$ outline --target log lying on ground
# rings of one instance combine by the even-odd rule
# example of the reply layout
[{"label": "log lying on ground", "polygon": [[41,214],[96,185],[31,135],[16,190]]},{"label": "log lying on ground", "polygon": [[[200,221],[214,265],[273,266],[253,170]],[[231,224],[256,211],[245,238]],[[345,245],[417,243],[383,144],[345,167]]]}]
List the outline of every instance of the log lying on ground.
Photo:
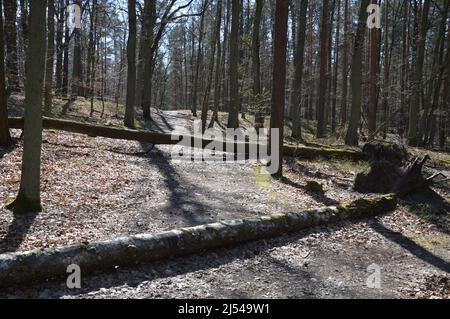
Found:
[{"label": "log lying on ground", "polygon": [[74,264],[79,265],[83,274],[100,270],[108,271],[117,266],[130,266],[138,263],[158,261],[165,259],[180,257],[205,251],[240,244],[251,241],[273,237],[302,230],[310,227],[332,223],[344,220],[355,220],[390,212],[396,207],[396,200],[395,195],[386,195],[378,197],[372,197],[334,207],[310,210],[297,213],[276,214],[271,216],[240,220],[227,221],[206,225],[169,231],[154,235],[139,235],[106,241],[24,252],[0,255],[0,286],[5,287],[35,281],[67,277],[67,266]]},{"label": "log lying on ground", "polygon": [[[204,148],[212,143],[212,140],[198,138],[191,136],[179,136],[168,134],[146,131],[96,125],[51,118],[43,118],[43,125],[44,129],[52,129],[87,135],[93,137],[102,137],[115,139],[135,141],[157,145],[175,145],[183,141],[183,145],[199,148]],[[284,155],[291,157],[299,157],[307,159],[312,159],[320,157],[327,158],[345,158],[357,161],[366,159],[366,156],[361,152],[349,150],[324,148],[318,147],[294,146],[284,146]],[[253,144],[238,142],[225,142],[222,149],[236,153],[242,153],[249,154],[251,149],[255,149],[264,145],[257,146]],[[23,118],[9,118],[9,127],[12,129],[23,129],[24,123]]]}]

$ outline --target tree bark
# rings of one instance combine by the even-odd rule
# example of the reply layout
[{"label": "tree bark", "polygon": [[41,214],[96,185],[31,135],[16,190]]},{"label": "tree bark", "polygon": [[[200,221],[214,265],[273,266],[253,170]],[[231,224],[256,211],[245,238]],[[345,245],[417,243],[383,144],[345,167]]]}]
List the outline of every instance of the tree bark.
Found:
[{"label": "tree bark", "polygon": [[[369,75],[369,86],[368,115],[368,124],[369,134],[372,135],[374,134],[377,128],[377,119],[378,97],[379,64],[379,30],[376,28],[371,28],[369,31],[369,45],[368,49]],[[378,4],[378,0],[371,0],[371,4]]]},{"label": "tree bark", "polygon": [[447,49],[445,61],[445,68],[443,78],[443,93],[441,105],[441,110],[439,134],[439,144],[441,149],[444,150],[446,149],[446,144],[448,136],[449,128],[450,117],[449,104],[449,98],[450,94],[449,90],[450,84],[450,34],[447,34]]},{"label": "tree bark", "polygon": [[56,95],[60,95],[62,93],[63,81],[63,65],[64,47],[63,40],[64,36],[64,32],[65,10],[65,0],[58,0],[58,19],[56,37],[56,71],[55,75],[56,79]]},{"label": "tree bark", "polygon": [[390,59],[389,36],[389,2],[390,1],[386,0],[384,6],[385,4],[385,11],[384,18],[385,22],[384,39],[384,64],[383,69],[384,67],[383,86],[383,99],[382,103],[384,116],[383,122],[386,123],[384,130],[384,139],[386,139],[389,127],[389,108],[390,86]]},{"label": "tree bark", "polygon": [[53,71],[54,65],[55,43],[55,5],[54,0],[47,0],[48,13],[47,22],[47,46],[46,69],[45,81],[44,104],[44,116],[50,116],[52,112],[52,105],[53,91],[52,93],[53,85]]},{"label": "tree bark", "polygon": [[232,128],[237,129],[239,126],[239,108],[240,104],[239,87],[239,76],[238,72],[239,64],[239,31],[240,9],[240,5],[239,0],[232,0],[232,17],[230,40],[229,66],[230,86],[230,104],[228,124],[228,128]]},{"label": "tree bark", "polygon": [[[68,24],[68,20],[66,16],[65,26],[64,45],[63,59],[64,57],[63,69],[62,92],[62,96],[66,97],[68,95],[69,83],[69,60],[70,38],[70,32]],[[65,5],[67,9],[69,5],[69,0],[65,0]]]},{"label": "tree bark", "polygon": [[146,0],[145,2],[143,16],[143,22],[144,38],[142,38],[144,49],[143,52],[143,65],[144,75],[142,81],[141,95],[142,95],[141,101],[142,105],[143,112],[143,116],[145,120],[150,120],[151,118],[152,83],[153,73],[153,62],[154,58],[152,48],[154,44],[154,30],[156,15],[156,5],[155,0]]},{"label": "tree bark", "polygon": [[331,128],[333,133],[337,132],[336,131],[337,121],[337,92],[339,68],[340,48],[340,37],[341,5],[341,1],[337,0],[337,14],[336,37],[334,62],[333,84],[332,86],[333,90],[332,97],[332,105]]},{"label": "tree bark", "polygon": [[350,40],[349,27],[349,5],[348,0],[344,0],[344,43],[343,52],[342,75],[342,90],[341,113],[341,123],[343,127],[347,124],[348,108],[348,84],[349,62],[349,44]]},{"label": "tree bark", "polygon": [[328,55],[329,37],[328,33],[329,29],[329,0],[324,0],[322,10],[322,17],[320,27],[320,55],[319,78],[319,93],[317,107],[318,122],[317,123],[317,137],[322,138],[325,136],[326,132],[325,103],[327,102],[326,98],[327,94],[327,77]]},{"label": "tree bark", "polygon": [[284,122],[286,87],[286,68],[288,21],[288,9],[289,5],[288,1],[282,0],[276,0],[274,35],[274,51],[273,74],[272,105],[271,124],[270,126],[272,135],[276,129],[279,131],[278,145],[270,144],[270,151],[273,159],[275,154],[279,155],[277,166],[278,169],[275,176],[281,177],[283,172],[283,152],[284,130]]},{"label": "tree bark", "polygon": [[10,91],[15,92],[20,92],[19,72],[18,68],[17,35],[16,23],[17,19],[17,0],[4,0],[4,14],[5,18],[4,25],[4,34],[6,45],[6,75],[8,79],[8,87]]},{"label": "tree bark", "polygon": [[295,67],[293,87],[293,119],[292,138],[301,138],[302,134],[301,129],[301,101],[302,85],[304,66],[305,47],[306,35],[306,25],[308,4],[308,0],[301,0],[299,16],[297,22],[298,26],[297,35],[297,40],[295,60]]},{"label": "tree bark", "polygon": [[136,35],[137,31],[136,22],[136,0],[128,0],[128,9],[129,29],[129,33],[127,47],[128,70],[127,79],[127,86],[126,107],[124,125],[129,128],[134,128],[134,112],[136,93]]},{"label": "tree bark", "polygon": [[26,65],[25,104],[24,142],[22,164],[22,171],[20,189],[16,200],[7,207],[17,214],[41,211],[40,190],[40,168],[42,133],[42,110],[43,86],[45,67],[45,34],[46,0],[34,0],[30,2],[30,16],[29,20],[30,26],[30,35]]},{"label": "tree bark", "polygon": [[209,70],[207,79],[207,83],[203,102],[202,107],[201,122],[202,120],[202,132],[205,132],[207,123],[207,118],[209,107],[209,100],[212,86],[214,71],[214,65],[216,50],[217,39],[219,39],[220,33],[221,24],[222,4],[222,0],[218,0],[216,6],[215,26],[214,28],[213,35],[211,41],[211,45],[209,66]]},{"label": "tree bark", "polygon": [[[11,143],[11,138],[8,125],[7,99],[5,73],[4,54],[5,56],[4,47],[3,19],[3,14],[0,14],[0,147],[8,147]],[[0,13],[2,12],[3,4],[3,0],[0,0]]]},{"label": "tree bark", "polygon": [[408,144],[411,146],[417,146],[419,143],[419,137],[418,122],[421,105],[421,96],[423,88],[423,69],[425,54],[425,45],[428,26],[428,17],[430,6],[430,0],[424,0],[421,15],[419,27],[419,33],[416,42],[416,56],[414,69],[412,77],[412,94],[410,102]]},{"label": "tree bark", "polygon": [[[263,7],[264,7],[264,0],[256,0],[255,7],[253,26],[252,49],[252,61],[253,83],[253,92],[254,98],[258,105],[258,108],[261,108],[259,101],[261,98],[262,91],[261,86],[261,72],[260,49],[261,44],[260,37],[261,23]],[[263,110],[257,109],[255,116],[255,128],[258,129],[264,127],[264,117]]]},{"label": "tree bark", "polygon": [[[71,95],[75,100],[79,96],[83,96],[82,69],[82,56],[81,29],[75,28],[73,32],[74,40],[73,66],[72,73],[72,90]],[[81,0],[74,0],[74,4],[82,8]]]},{"label": "tree bark", "polygon": [[359,143],[358,129],[360,125],[361,115],[362,95],[361,90],[363,76],[362,71],[363,53],[367,14],[366,10],[369,4],[369,0],[362,0],[360,10],[359,8],[358,25],[354,45],[354,50],[351,71],[351,82],[352,100],[350,121],[346,137],[346,144],[350,146],[357,146]]},{"label": "tree bark", "polygon": [[192,111],[193,116],[197,118],[197,104],[198,96],[199,76],[200,66],[203,60],[203,54],[202,50],[204,31],[204,23],[206,11],[208,0],[203,0],[201,16],[200,19],[199,38],[197,46],[197,56],[195,68],[195,73],[193,90]]}]

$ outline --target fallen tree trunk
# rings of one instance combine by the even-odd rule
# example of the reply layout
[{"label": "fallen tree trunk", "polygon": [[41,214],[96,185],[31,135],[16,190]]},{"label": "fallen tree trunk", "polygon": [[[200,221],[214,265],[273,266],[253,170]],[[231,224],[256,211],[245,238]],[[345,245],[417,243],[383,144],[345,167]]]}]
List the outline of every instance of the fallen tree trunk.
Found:
[{"label": "fallen tree trunk", "polygon": [[[192,136],[179,136],[168,134],[146,131],[89,124],[66,120],[50,118],[43,118],[43,128],[48,129],[59,130],[73,133],[84,134],[93,137],[102,137],[115,139],[135,141],[157,145],[176,145],[183,141],[183,145],[198,148],[204,148],[214,142],[213,140],[203,139]],[[295,146],[284,146],[283,150],[285,156],[292,157],[299,157],[307,159],[312,159],[320,157],[327,158],[346,158],[356,161],[366,159],[366,155],[360,152],[350,150],[334,149],[317,147]],[[224,142],[222,148],[227,152],[242,153],[249,154],[251,149],[254,149],[265,146],[239,142]],[[23,118],[9,118],[9,127],[12,129],[23,129],[24,123]]]},{"label": "fallen tree trunk", "polygon": [[83,274],[100,270],[111,270],[116,266],[128,266],[140,263],[180,257],[209,250],[236,245],[251,241],[269,238],[299,231],[307,228],[345,220],[355,220],[374,216],[392,211],[396,206],[396,200],[395,195],[384,195],[384,196],[362,199],[335,207],[309,210],[297,213],[278,214],[259,218],[227,221],[190,228],[183,228],[154,235],[145,234],[105,241],[23,252],[0,255],[0,286],[5,287],[34,281],[63,278],[67,275],[67,266],[75,264],[79,266]]}]

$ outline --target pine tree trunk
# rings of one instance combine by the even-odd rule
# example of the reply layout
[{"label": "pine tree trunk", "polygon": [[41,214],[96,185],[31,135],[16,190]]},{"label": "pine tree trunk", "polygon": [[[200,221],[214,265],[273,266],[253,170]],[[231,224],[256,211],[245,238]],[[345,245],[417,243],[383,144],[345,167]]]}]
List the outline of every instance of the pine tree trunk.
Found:
[{"label": "pine tree trunk", "polygon": [[62,91],[63,63],[64,46],[63,42],[64,32],[65,8],[64,0],[58,0],[58,19],[56,37],[56,71],[55,75],[56,79],[56,92],[55,90],[56,95],[60,95]]},{"label": "pine tree trunk", "polygon": [[339,0],[337,2],[337,14],[336,37],[334,62],[333,84],[332,86],[333,90],[332,97],[332,112],[331,127],[333,134],[336,130],[337,122],[336,115],[337,117],[337,94],[338,78],[340,51],[340,38],[341,6],[341,1]]},{"label": "pine tree trunk", "polygon": [[448,136],[450,125],[449,126],[450,120],[449,100],[450,76],[450,33],[447,37],[447,49],[445,61],[445,67],[443,79],[443,93],[441,105],[441,110],[439,134],[439,144],[441,149],[444,150],[446,149],[446,144]]},{"label": "pine tree trunk", "polygon": [[407,108],[407,77],[409,61],[408,62],[409,48],[408,29],[409,19],[409,14],[408,0],[403,0],[403,11],[402,34],[402,64],[401,68],[400,91],[401,96],[400,111],[400,118],[399,135],[403,138],[406,131],[406,116],[405,112]]},{"label": "pine tree trunk", "polygon": [[19,214],[23,213],[38,212],[41,210],[40,194],[40,166],[42,135],[42,111],[43,87],[45,68],[45,54],[46,44],[45,42],[46,0],[32,0],[30,3],[30,15],[29,22],[30,26],[28,52],[26,60],[25,107],[24,142],[22,165],[22,173],[19,193],[16,199],[8,208]]},{"label": "pine tree trunk", "polygon": [[202,64],[203,58],[202,50],[204,31],[204,23],[206,11],[208,0],[203,0],[202,11],[200,21],[199,38],[197,46],[197,56],[195,68],[194,84],[193,89],[192,112],[193,116],[197,117],[197,103],[198,95],[199,77],[200,65]]},{"label": "pine tree trunk", "polygon": [[52,112],[52,105],[53,91],[52,93],[53,85],[53,71],[54,65],[55,43],[55,26],[54,22],[55,14],[55,5],[54,0],[47,0],[48,13],[47,24],[47,49],[46,66],[45,85],[44,100],[44,116],[50,116]]},{"label": "pine tree trunk", "polygon": [[277,163],[272,163],[272,165],[277,164],[278,166],[278,171],[273,175],[280,177],[282,176],[283,170],[283,155],[285,102],[286,92],[286,69],[288,21],[288,1],[282,0],[276,0],[274,32],[274,52],[273,75],[272,102],[271,127],[271,135],[277,128],[279,131],[279,136],[278,145],[273,145],[271,141],[270,148],[273,162],[276,152],[279,157]]},{"label": "pine tree trunk", "polygon": [[143,61],[143,68],[144,72],[142,80],[141,93],[141,103],[143,111],[143,116],[145,120],[151,120],[152,85],[154,56],[154,51],[152,48],[154,45],[154,37],[153,30],[155,25],[156,13],[156,5],[155,0],[146,0],[144,5],[143,20],[143,38],[141,39],[143,47],[142,55]]},{"label": "pine tree trunk", "polygon": [[363,73],[362,66],[363,58],[364,40],[365,36],[367,15],[366,10],[369,4],[369,0],[362,0],[360,9],[359,9],[357,33],[355,37],[354,48],[351,71],[351,78],[350,80],[351,84],[352,100],[350,121],[346,137],[346,144],[350,146],[357,146],[359,142],[358,129],[360,125],[361,116],[362,94],[362,85]]},{"label": "pine tree trunk", "polygon": [[419,33],[416,40],[416,56],[413,75],[412,76],[412,94],[410,102],[409,121],[408,144],[411,146],[417,146],[419,143],[419,138],[418,121],[421,108],[421,96],[423,88],[423,69],[425,54],[425,43],[428,27],[428,15],[430,7],[430,0],[424,0],[421,15],[419,27]]},{"label": "pine tree trunk", "polygon": [[389,107],[390,85],[390,59],[389,36],[389,1],[386,1],[384,5],[385,5],[385,11],[384,18],[385,22],[384,39],[384,63],[383,96],[383,103],[382,101],[384,117],[383,122],[385,123],[384,130],[384,139],[386,139],[389,127]]},{"label": "pine tree trunk", "polygon": [[344,41],[343,52],[342,75],[342,90],[341,113],[341,118],[342,126],[345,126],[347,124],[348,108],[348,83],[349,61],[349,44],[350,40],[349,27],[349,0],[344,0]]},{"label": "pine tree trunk", "polygon": [[4,25],[4,33],[6,45],[6,75],[8,79],[8,87],[10,91],[15,92],[20,92],[20,87],[18,66],[17,37],[16,23],[17,17],[17,0],[4,0],[4,14],[5,18]]},{"label": "pine tree trunk", "polygon": [[[73,32],[74,42],[73,64],[72,75],[72,93],[71,91],[72,98],[76,99],[77,97],[82,95],[82,63],[81,59],[82,59],[81,53],[82,48],[81,39],[81,29],[75,28]],[[74,4],[79,6],[81,9],[81,0],[74,0]]]},{"label": "pine tree trunk", "polygon": [[136,0],[128,0],[128,9],[129,29],[129,33],[127,47],[128,70],[127,81],[127,86],[126,107],[124,125],[129,128],[134,128],[134,112],[136,92],[136,35],[137,31],[136,30]]},{"label": "pine tree trunk", "polygon": [[[0,143],[0,147],[5,147],[9,146],[11,142],[11,138],[8,126],[7,98],[6,89],[5,69],[4,58],[5,53],[4,50],[4,45],[3,22],[3,15],[0,14]],[[2,0],[0,0],[0,13],[2,12],[2,6],[3,8]]]},{"label": "pine tree trunk", "polygon": [[307,59],[308,61],[307,76],[308,80],[306,101],[305,105],[307,110],[306,115],[307,120],[313,120],[313,105],[314,95],[315,89],[314,91],[313,64],[313,42],[314,6],[314,1],[309,1],[308,18],[308,31],[307,35],[308,49],[308,55]]},{"label": "pine tree trunk", "polygon": [[214,73],[214,65],[216,50],[216,46],[217,40],[220,35],[221,22],[222,6],[222,0],[218,0],[216,6],[216,11],[214,32],[211,41],[209,68],[207,79],[207,83],[203,102],[202,107],[201,122],[202,120],[202,132],[205,132],[207,123],[207,118],[209,107],[209,102],[213,79]]},{"label": "pine tree trunk", "polygon": [[262,13],[264,5],[264,0],[256,0],[253,25],[252,52],[252,56],[253,90],[253,95],[258,107],[256,111],[255,118],[255,128],[259,129],[260,128],[264,127],[264,115],[259,102],[261,98],[262,91],[261,86],[261,65],[260,50],[261,42],[260,36]]},{"label": "pine tree trunk", "polygon": [[[378,97],[379,64],[379,30],[376,28],[371,28],[369,32],[369,46],[368,50],[369,70],[369,90],[368,113],[368,126],[370,137],[376,132],[377,126],[377,119]],[[378,0],[371,0],[371,4],[378,4]]]},{"label": "pine tree trunk", "polygon": [[[62,94],[65,98],[68,94],[69,86],[69,60],[70,38],[70,32],[68,24],[68,19],[64,19],[66,20],[65,26],[64,45],[63,59],[64,57],[63,70],[62,90]],[[67,9],[69,5],[69,0],[66,0],[65,4]]]},{"label": "pine tree trunk", "polygon": [[326,117],[325,110],[327,99],[326,100],[327,92],[327,76],[328,56],[329,34],[328,36],[329,26],[329,0],[324,0],[322,8],[322,17],[320,27],[320,56],[319,79],[319,93],[317,107],[318,120],[317,127],[317,137],[320,138],[324,137],[326,133]]},{"label": "pine tree trunk", "polygon": [[228,124],[228,128],[232,128],[237,129],[239,126],[239,108],[240,104],[239,87],[239,76],[238,72],[239,64],[239,31],[240,9],[240,5],[239,0],[232,0],[232,18],[230,40],[229,66],[230,86],[230,104]]},{"label": "pine tree trunk", "polygon": [[308,0],[301,0],[299,17],[297,22],[298,24],[296,53],[295,58],[295,67],[293,87],[293,120],[292,137],[297,138],[301,138],[302,133],[301,130],[301,101],[302,85],[304,66],[305,45],[306,39],[306,26],[307,16]]}]

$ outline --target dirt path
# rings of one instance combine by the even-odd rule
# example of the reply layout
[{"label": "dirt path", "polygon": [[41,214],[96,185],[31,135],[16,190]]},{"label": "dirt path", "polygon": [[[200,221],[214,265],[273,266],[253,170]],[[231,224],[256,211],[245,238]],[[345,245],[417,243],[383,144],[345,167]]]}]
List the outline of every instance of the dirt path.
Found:
[{"label": "dirt path", "polygon": [[[45,132],[43,156],[43,190],[44,212],[34,216],[17,217],[0,207],[0,253],[86,241],[98,240],[146,232],[151,233],[182,226],[191,226],[224,219],[241,218],[329,205],[362,196],[351,191],[351,180],[362,164],[300,161],[290,164],[284,181],[274,181],[263,174],[259,165],[249,164],[198,163],[172,161],[170,147],[158,147],[146,153],[152,146],[57,132]],[[296,235],[179,260],[138,267],[131,270],[119,269],[114,273],[84,277],[82,291],[69,291],[58,283],[0,292],[0,296],[36,297],[129,298],[196,298],[207,297],[294,298],[411,297],[450,296],[450,234],[448,226],[448,189],[437,189],[433,202],[424,208],[415,201],[404,202],[394,214],[356,224],[317,229]],[[0,204],[13,198],[19,185],[21,144],[17,148],[0,159]],[[172,112],[158,118],[155,125],[161,131],[169,131],[177,126],[189,127],[191,118]],[[367,267],[372,264],[380,265],[382,272],[382,289],[370,289],[366,287]],[[318,180],[325,185],[326,195],[319,195],[308,192],[303,185],[307,179]]]}]

